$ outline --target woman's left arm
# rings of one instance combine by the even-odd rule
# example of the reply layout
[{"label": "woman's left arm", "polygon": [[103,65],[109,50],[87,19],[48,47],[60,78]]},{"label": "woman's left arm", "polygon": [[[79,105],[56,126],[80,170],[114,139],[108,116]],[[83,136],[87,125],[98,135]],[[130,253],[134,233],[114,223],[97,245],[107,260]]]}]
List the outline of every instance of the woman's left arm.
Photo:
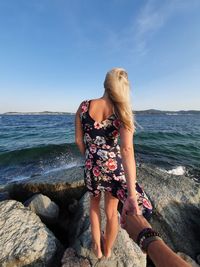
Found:
[{"label": "woman's left arm", "polygon": [[85,144],[83,140],[83,132],[82,125],[80,117],[81,109],[81,104],[83,103],[81,103],[76,113],[75,118],[75,142],[77,145],[80,151],[84,156],[85,154]]}]

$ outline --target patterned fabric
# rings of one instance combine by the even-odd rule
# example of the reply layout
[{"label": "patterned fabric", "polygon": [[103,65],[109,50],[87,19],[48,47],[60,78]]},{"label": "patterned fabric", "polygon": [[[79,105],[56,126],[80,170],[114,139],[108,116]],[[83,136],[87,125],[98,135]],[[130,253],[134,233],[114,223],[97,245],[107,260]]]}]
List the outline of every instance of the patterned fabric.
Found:
[{"label": "patterned fabric", "polygon": [[[86,148],[85,154],[84,177],[84,181],[88,191],[94,196],[98,196],[101,191],[109,191],[113,196],[118,198],[123,204],[127,196],[127,187],[126,180],[122,163],[122,157],[120,151],[120,146],[118,145],[119,131],[121,124],[121,122],[117,116],[113,113],[106,119],[100,122],[95,121],[89,114],[89,108],[91,100],[84,100],[81,104],[81,111],[80,115],[84,136],[84,141]],[[152,211],[152,206],[146,194],[136,181],[136,188],[138,203],[145,217],[149,217]]]}]

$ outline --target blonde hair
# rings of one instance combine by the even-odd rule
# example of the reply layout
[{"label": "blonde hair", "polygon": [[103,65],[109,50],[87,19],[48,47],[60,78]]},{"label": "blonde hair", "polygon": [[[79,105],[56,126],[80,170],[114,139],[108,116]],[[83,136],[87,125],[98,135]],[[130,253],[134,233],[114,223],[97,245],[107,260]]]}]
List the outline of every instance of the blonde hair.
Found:
[{"label": "blonde hair", "polygon": [[132,111],[131,101],[130,96],[130,86],[127,73],[124,69],[120,68],[114,68],[108,72],[107,73],[105,78],[104,85],[105,91],[112,102],[113,103],[115,112],[123,124],[125,128],[129,129],[129,130],[134,132],[135,130],[134,119],[134,115]]}]

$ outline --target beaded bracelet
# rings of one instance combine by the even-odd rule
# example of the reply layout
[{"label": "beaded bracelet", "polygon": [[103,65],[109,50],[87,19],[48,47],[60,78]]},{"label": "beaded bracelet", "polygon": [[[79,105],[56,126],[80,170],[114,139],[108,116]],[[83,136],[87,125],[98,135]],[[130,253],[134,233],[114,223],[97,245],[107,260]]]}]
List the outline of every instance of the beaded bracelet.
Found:
[{"label": "beaded bracelet", "polygon": [[136,242],[141,249],[144,253],[147,253],[147,248],[150,243],[154,241],[162,239],[160,238],[160,234],[152,229],[153,228],[144,228],[139,234],[137,238],[137,241]]},{"label": "beaded bracelet", "polygon": [[143,241],[142,245],[142,249],[146,254],[147,252],[148,246],[149,246],[151,242],[159,240],[163,240],[158,236],[152,236],[147,238]]},{"label": "beaded bracelet", "polygon": [[136,238],[136,242],[139,246],[139,242],[142,236],[146,233],[152,230],[152,228],[144,228],[138,235],[137,240]]}]

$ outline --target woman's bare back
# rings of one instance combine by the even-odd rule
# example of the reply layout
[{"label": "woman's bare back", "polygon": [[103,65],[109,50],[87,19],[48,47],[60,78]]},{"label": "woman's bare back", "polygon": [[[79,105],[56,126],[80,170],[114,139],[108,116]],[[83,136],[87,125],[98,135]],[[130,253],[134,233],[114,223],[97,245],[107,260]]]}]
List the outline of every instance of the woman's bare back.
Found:
[{"label": "woman's bare back", "polygon": [[110,100],[107,98],[102,98],[104,97],[96,99],[91,99],[90,102],[89,115],[97,122],[101,122],[105,120],[109,117],[114,113],[114,107]]}]

